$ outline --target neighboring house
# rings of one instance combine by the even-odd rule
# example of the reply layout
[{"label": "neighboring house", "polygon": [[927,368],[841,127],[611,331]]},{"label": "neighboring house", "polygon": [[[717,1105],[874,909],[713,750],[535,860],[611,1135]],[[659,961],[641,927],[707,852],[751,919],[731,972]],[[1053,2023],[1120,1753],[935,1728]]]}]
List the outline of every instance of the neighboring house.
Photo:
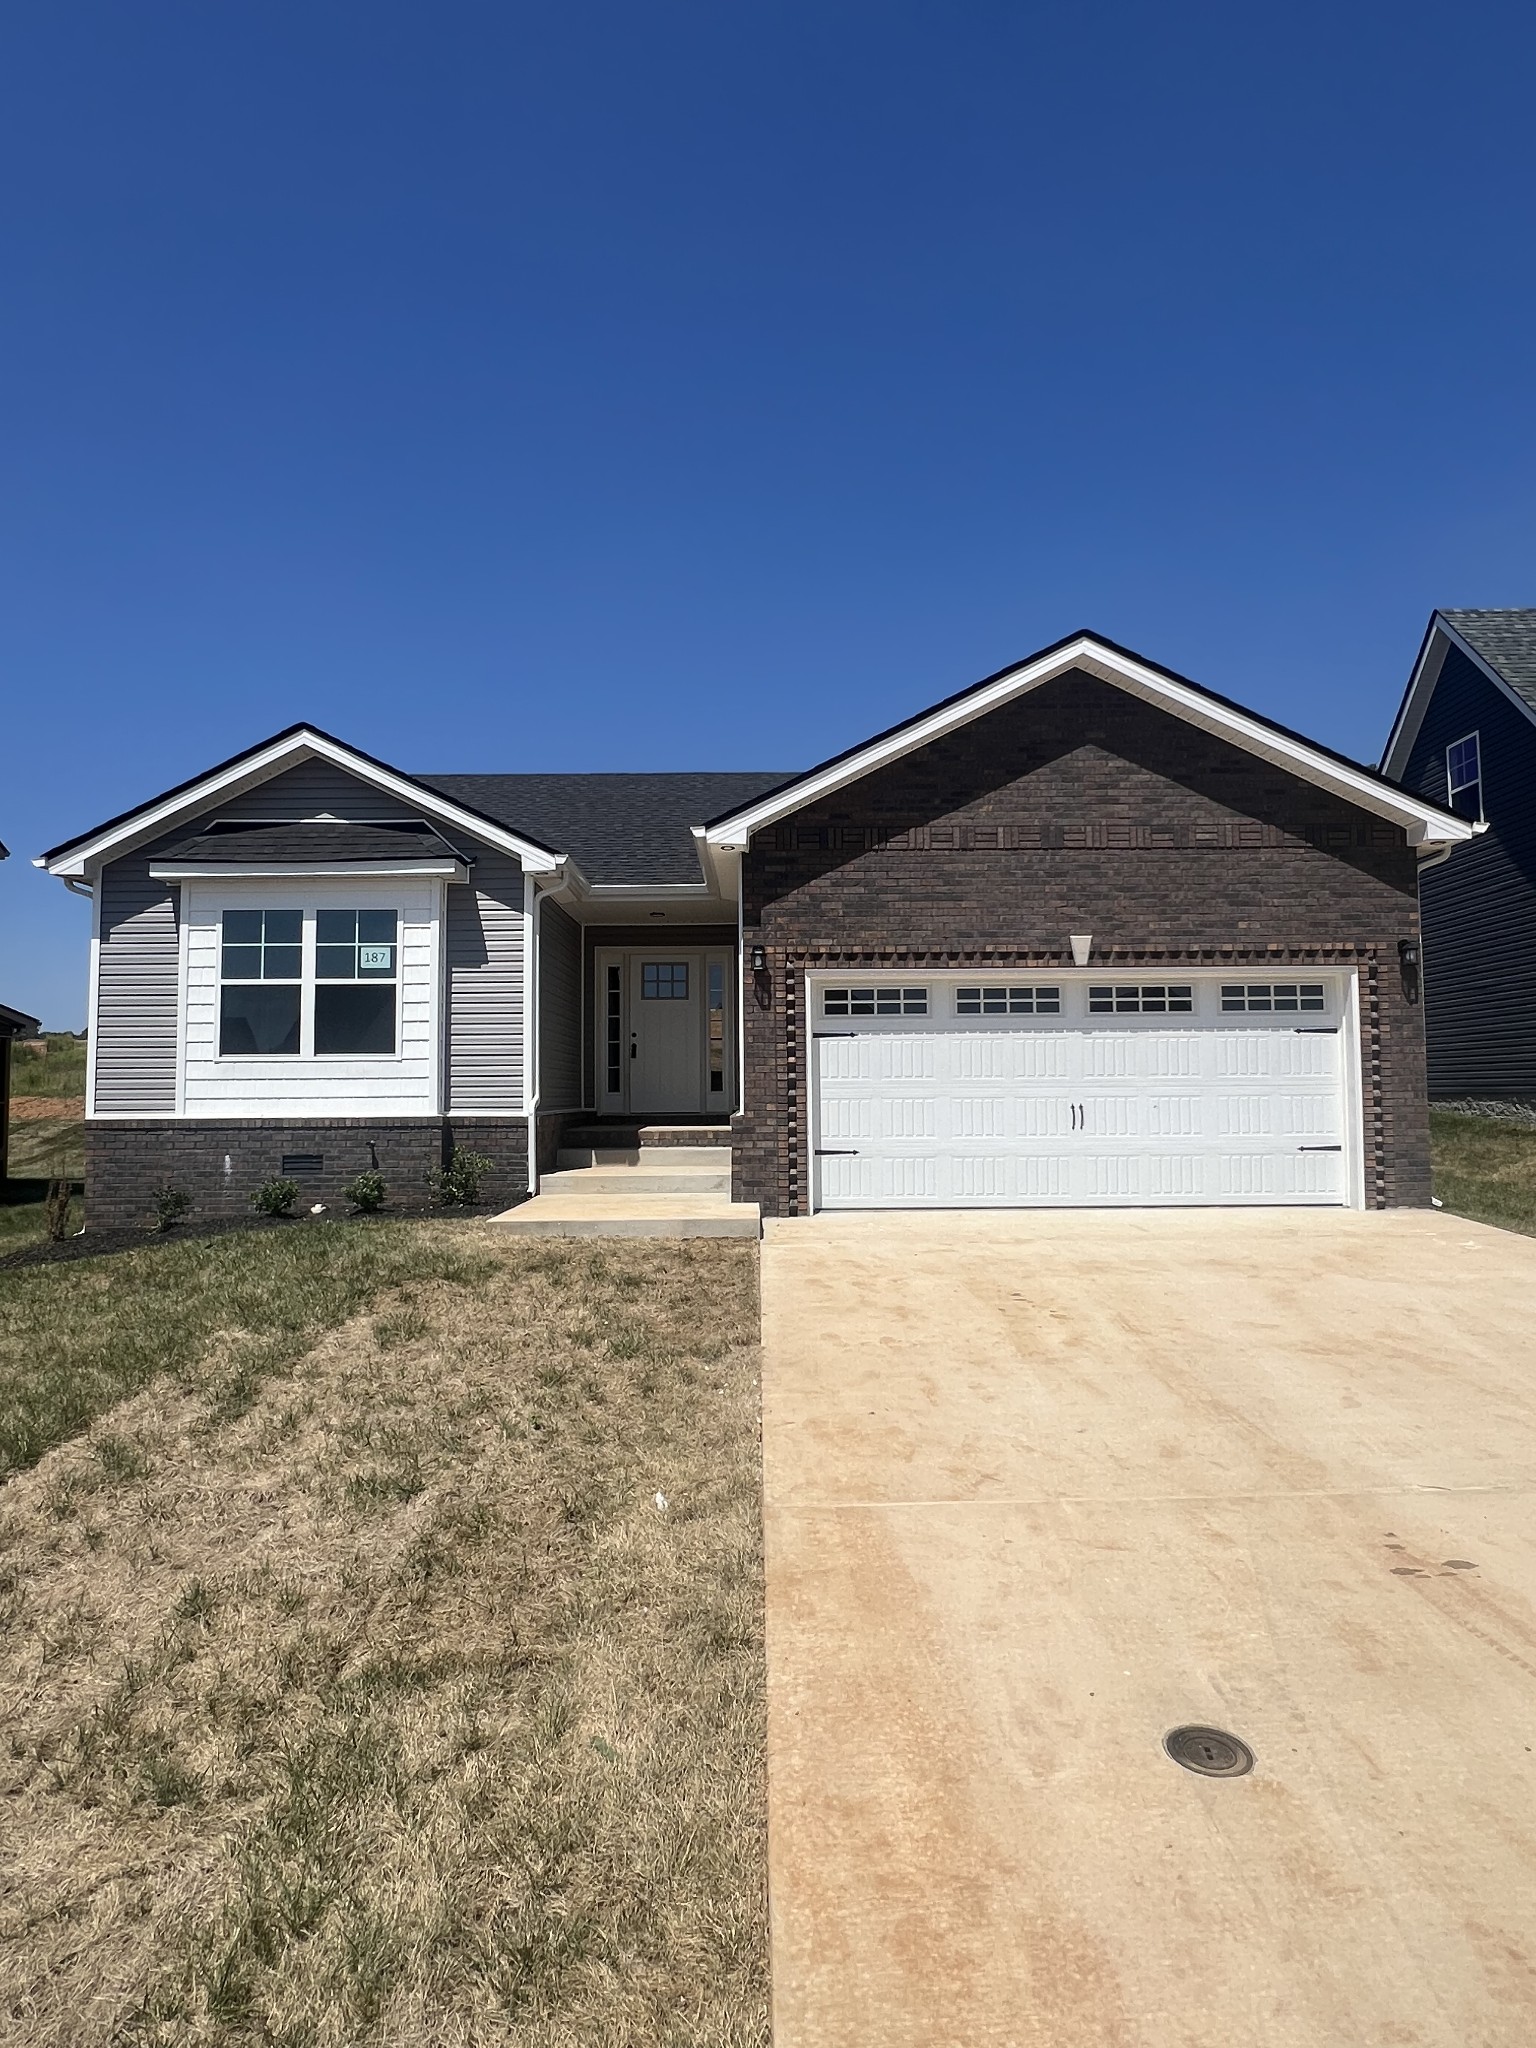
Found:
[{"label": "neighboring house", "polygon": [[1536,1101],[1536,609],[1435,611],[1384,754],[1383,772],[1431,800],[1488,826],[1477,842],[1448,866],[1427,865],[1421,880],[1429,1096]]},{"label": "neighboring house", "polygon": [[[8,1178],[8,1153],[12,1042],[16,1039],[36,1036],[41,1028],[38,1020],[0,1003],[0,1185]],[[0,842],[0,860],[8,859],[8,849]]]},{"label": "neighboring house", "polygon": [[802,775],[406,775],[310,727],[296,727],[56,848],[39,864],[94,897],[86,1154],[93,1221],[147,1216],[158,1181],[187,1186],[201,1209],[240,1208],[261,1178],[287,1170],[329,1199],[372,1159],[403,1189],[457,1142],[494,1160],[493,1197],[510,1202],[531,1188],[573,1122],[729,1122],[735,1196],[782,1216],[824,1207],[1204,1203],[1427,1203],[1428,1131],[1416,972],[1418,863],[1472,837],[1472,822],[1110,643],[1084,632]]}]

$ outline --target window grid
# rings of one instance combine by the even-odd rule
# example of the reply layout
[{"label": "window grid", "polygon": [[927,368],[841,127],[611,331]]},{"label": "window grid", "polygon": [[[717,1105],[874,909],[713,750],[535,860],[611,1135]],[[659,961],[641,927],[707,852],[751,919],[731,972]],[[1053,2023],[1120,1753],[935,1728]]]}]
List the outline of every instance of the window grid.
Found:
[{"label": "window grid", "polygon": [[724,1094],[725,1004],[725,980],[723,963],[710,962],[707,969],[708,999],[707,1021],[709,1088],[711,1094]]},{"label": "window grid", "polygon": [[1473,733],[1449,745],[1446,753],[1448,789],[1450,807],[1459,814],[1481,818],[1482,804],[1479,734]]},{"label": "window grid", "polygon": [[1299,983],[1263,983],[1259,984],[1223,984],[1221,992],[1222,1012],[1292,1013],[1325,1011],[1327,1004],[1323,984]]},{"label": "window grid", "polygon": [[642,1000],[687,1000],[689,991],[689,970],[687,962],[643,962],[642,967]]},{"label": "window grid", "polygon": [[1060,1014],[1060,987],[1052,986],[988,986],[962,987],[956,990],[956,1013],[962,1016]]},{"label": "window grid", "polygon": [[606,1016],[607,1090],[612,1094],[619,1094],[622,1086],[622,975],[619,965],[610,965],[607,971]]},{"label": "window grid", "polygon": [[924,1016],[928,1014],[928,991],[926,987],[869,986],[826,988],[822,994],[822,1013],[828,1017]]},{"label": "window grid", "polygon": [[226,910],[222,922],[221,977],[226,982],[298,982],[301,978],[303,913],[298,910]]},{"label": "window grid", "polygon": [[1190,1014],[1194,1009],[1192,985],[1142,984],[1089,986],[1089,1014]]}]

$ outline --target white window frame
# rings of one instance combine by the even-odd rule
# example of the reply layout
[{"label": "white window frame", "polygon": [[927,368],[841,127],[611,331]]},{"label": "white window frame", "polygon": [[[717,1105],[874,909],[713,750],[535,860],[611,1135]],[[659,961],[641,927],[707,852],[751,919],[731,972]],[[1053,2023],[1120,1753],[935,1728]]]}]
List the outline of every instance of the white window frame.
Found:
[{"label": "white window frame", "polygon": [[[234,1069],[271,1059],[300,1068],[339,1062],[398,1065],[402,1057],[402,928],[406,919],[401,905],[375,905],[313,899],[303,903],[263,898],[258,903],[224,899],[218,907],[217,938],[218,977],[216,987],[215,1064]],[[316,990],[320,985],[316,970],[318,914],[322,910],[354,911],[360,909],[389,909],[395,917],[395,972],[387,985],[380,976],[371,982],[326,980],[326,987],[389,986],[395,991],[393,1047],[389,1052],[318,1052],[315,1047]],[[229,1053],[222,1049],[222,1000],[225,987],[292,986],[292,982],[276,981],[266,984],[243,979],[226,980],[223,970],[224,918],[229,910],[297,911],[301,917],[299,1039],[298,1053]],[[272,898],[282,898],[287,892],[274,888]]]},{"label": "white window frame", "polygon": [[[1480,729],[1475,729],[1447,745],[1445,752],[1447,783],[1447,805],[1454,811],[1458,791],[1476,788],[1477,796],[1477,818],[1480,822],[1484,817],[1484,787],[1481,756]],[[1475,779],[1457,784],[1452,781],[1451,757],[1455,750],[1470,744],[1474,747],[1477,771]]]}]

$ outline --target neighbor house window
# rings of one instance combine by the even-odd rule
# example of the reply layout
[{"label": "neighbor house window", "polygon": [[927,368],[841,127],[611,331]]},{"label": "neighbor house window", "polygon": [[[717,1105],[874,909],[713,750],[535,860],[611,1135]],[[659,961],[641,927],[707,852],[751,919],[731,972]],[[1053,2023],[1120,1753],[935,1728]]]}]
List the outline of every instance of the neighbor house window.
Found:
[{"label": "neighbor house window", "polygon": [[316,980],[314,1002],[314,1050],[317,1055],[393,1055],[396,1041],[397,912],[373,909],[321,910],[316,913]]},{"label": "neighbor house window", "polygon": [[306,946],[306,912],[294,909],[227,909],[220,930],[220,1057],[377,1056],[392,1056],[396,1050],[398,1016],[399,918],[396,910],[354,909],[313,912],[312,949]]},{"label": "neighbor house window", "polygon": [[1190,1013],[1194,1010],[1192,985],[1143,984],[1135,985],[1090,986],[1088,1007],[1090,1014],[1149,1014]]},{"label": "neighbor house window", "polygon": [[1458,814],[1481,820],[1483,808],[1479,734],[1474,733],[1452,744],[1447,750],[1447,770],[1450,807]]},{"label": "neighbor house window", "polygon": [[928,1014],[928,993],[925,987],[830,987],[823,990],[822,1008],[827,1017],[920,1016]]},{"label": "neighbor house window", "polygon": [[223,919],[221,954],[220,1056],[296,1057],[300,1051],[302,996],[302,912],[298,910],[227,910]]}]

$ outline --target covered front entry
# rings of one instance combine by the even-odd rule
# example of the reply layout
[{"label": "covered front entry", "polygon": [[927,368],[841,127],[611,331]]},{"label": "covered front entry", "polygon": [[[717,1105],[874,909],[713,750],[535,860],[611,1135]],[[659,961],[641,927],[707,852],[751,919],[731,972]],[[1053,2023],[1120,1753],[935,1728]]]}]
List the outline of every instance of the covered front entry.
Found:
[{"label": "covered front entry", "polygon": [[718,1113],[726,1117],[734,1107],[735,1034],[732,1019],[733,959],[729,950],[681,948],[598,949],[595,956],[596,1019],[594,1097],[604,1114],[646,1115]]},{"label": "covered front entry", "polygon": [[810,990],[815,1055],[814,1184],[819,1208],[1350,1204],[1360,1202],[1352,982],[1342,975],[1276,979],[1252,969],[1223,976],[1090,972],[1085,975],[816,979]]}]

